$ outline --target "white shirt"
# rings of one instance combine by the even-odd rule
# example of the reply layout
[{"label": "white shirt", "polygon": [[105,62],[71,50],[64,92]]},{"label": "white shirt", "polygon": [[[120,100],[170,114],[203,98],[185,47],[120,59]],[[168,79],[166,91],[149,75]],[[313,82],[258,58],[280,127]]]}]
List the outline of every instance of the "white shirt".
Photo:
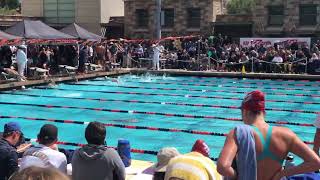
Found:
[{"label": "white shirt", "polygon": [[154,54],[154,59],[158,59],[161,53],[161,47],[157,46],[153,48]]},{"label": "white shirt", "polygon": [[94,52],[93,53],[93,49],[90,45],[89,50],[89,56],[92,57]]},{"label": "white shirt", "polygon": [[280,56],[275,56],[272,61],[273,62],[278,63],[282,63],[283,62],[283,58]]},{"label": "white shirt", "polygon": [[319,114],[314,124],[314,126],[318,129],[320,129],[320,116]]},{"label": "white shirt", "polygon": [[17,62],[18,63],[26,63],[27,61],[27,55],[26,54],[23,50],[19,49],[17,52],[17,58],[16,56]]},{"label": "white shirt", "polygon": [[66,156],[62,153],[58,151],[52,149],[46,146],[40,144],[35,147],[33,147],[27,150],[24,155],[21,161],[20,168],[20,170],[22,170],[31,166],[41,167],[43,168],[47,168],[45,163],[44,160],[41,159],[37,157],[28,155],[26,157],[25,155],[32,151],[37,150],[35,151],[40,152],[47,156],[47,158],[51,165],[59,170],[64,173],[67,173],[67,161]]}]

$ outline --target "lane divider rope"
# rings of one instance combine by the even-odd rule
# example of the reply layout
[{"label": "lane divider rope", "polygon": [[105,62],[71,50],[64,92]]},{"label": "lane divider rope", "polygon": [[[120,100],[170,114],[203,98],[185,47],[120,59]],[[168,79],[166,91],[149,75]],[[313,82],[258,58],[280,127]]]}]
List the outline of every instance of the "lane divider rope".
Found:
[{"label": "lane divider rope", "polygon": [[[272,79],[268,78],[254,77],[247,78],[239,77],[232,77],[234,78],[228,77],[229,78],[223,77],[214,77],[198,76],[194,76],[190,75],[192,76],[188,76],[188,78],[206,79],[210,78],[219,79],[234,80],[238,80],[247,79],[252,80],[250,79],[258,80],[262,80],[273,81],[271,82],[264,82],[267,83],[273,83],[274,81],[281,82],[302,82],[300,83],[305,82],[307,83],[312,82],[316,82],[320,83],[320,80],[297,80],[287,79],[289,80],[281,79]],[[132,78],[135,79],[137,78]],[[140,77],[139,78],[140,80]]]},{"label": "lane divider rope", "polygon": [[[210,87],[214,86],[221,87],[238,88],[247,89],[258,88],[260,87],[252,86],[236,86],[226,85],[222,85],[222,83],[210,84],[201,84],[183,83],[163,82],[146,82],[128,81],[122,81],[125,82],[143,84],[149,84],[166,85],[171,85],[188,86],[193,86],[206,87]],[[313,89],[309,90],[301,88],[272,88],[264,87],[259,89],[274,90],[301,90],[305,92],[319,92],[319,90],[317,89]],[[89,81],[93,81],[108,82],[105,80],[100,80],[94,79],[96,80],[91,80]],[[211,90],[211,92],[215,92],[217,91]],[[90,85],[96,85],[94,84],[87,84]],[[318,96],[319,98],[320,96],[320,95]],[[106,84],[105,86],[107,86]]]},{"label": "lane divider rope", "polygon": [[[161,102],[151,101],[131,100],[118,100],[114,99],[96,98],[92,98],[72,97],[54,96],[40,95],[36,95],[19,93],[15,93],[13,94],[4,92],[0,92],[0,94],[5,94],[19,96],[37,97],[48,98],[68,99],[81,100],[83,100],[109,102],[116,102],[131,103],[148,104],[152,104],[171,105],[182,106],[201,107],[217,108],[232,109],[240,109],[240,107],[236,106],[222,106],[218,105],[198,104],[185,103],[167,102]],[[289,109],[273,108],[266,108],[267,111],[277,111],[286,112],[303,113],[316,114],[320,114],[320,112],[307,110],[299,110],[295,109],[293,110]]]},{"label": "lane divider rope", "polygon": [[[171,117],[194,118],[192,119],[213,119],[220,120],[233,121],[237,121],[239,122],[243,120],[240,118],[231,118],[212,116],[193,115],[185,114],[174,114],[155,112],[148,112],[129,110],[123,110],[111,109],[95,108],[77,107],[71,106],[67,106],[47,105],[32,104],[22,103],[16,103],[4,102],[0,102],[0,104],[11,105],[20,105],[38,107],[51,108],[55,108],[74,109],[80,109],[87,110],[102,111],[116,113],[121,113],[138,114],[157,115]],[[310,124],[298,123],[294,123],[283,121],[275,122],[277,121],[266,121],[267,123],[280,124],[294,125],[307,126],[311,126]]]},{"label": "lane divider rope", "polygon": [[[248,84],[265,85],[271,85],[288,86],[297,86],[304,87],[302,86],[315,87],[319,87],[320,85],[320,84],[306,84],[282,83],[261,82],[256,82],[240,81],[236,82],[228,80],[220,80],[222,79],[216,80],[204,80],[200,79],[198,80],[186,79],[180,80],[182,79],[159,79],[155,78],[155,80],[177,82],[182,82],[199,83],[197,82],[206,83],[216,83],[233,84]],[[131,78],[129,79],[143,80],[143,78]],[[241,78],[237,79],[238,80]]]},{"label": "lane divider rope", "polygon": [[[58,88],[40,87],[33,87],[33,89],[45,89],[58,90],[67,91],[86,92],[102,93],[109,94],[128,94],[135,95],[154,96],[166,96],[179,97],[194,98],[198,98],[217,99],[225,99],[238,100],[242,101],[244,99],[242,98],[231,97],[217,96],[205,96],[195,95],[191,95],[185,94],[187,95],[175,94],[156,93],[149,93],[131,92],[113,91],[107,91],[89,90],[70,89],[62,88]],[[308,101],[304,102],[295,101],[281,100],[266,100],[266,102],[273,102],[288,103],[307,104],[320,104],[320,102],[312,102]]]},{"label": "lane divider rope", "polygon": [[[108,123],[103,123],[104,126],[109,127],[115,127],[125,129],[131,129],[148,130],[153,131],[172,132],[178,132],[192,134],[204,135],[217,136],[226,136],[227,134],[214,132],[202,131],[194,130],[190,130],[171,128],[167,128],[151,127],[143,126],[127,125]],[[21,119],[33,121],[55,122],[58,123],[67,124],[71,124],[86,125],[90,123],[90,122],[79,121],[71,120],[60,120],[56,119],[36,118],[31,117],[13,116],[0,116],[0,119]]]},{"label": "lane divider rope", "polygon": [[[150,87],[132,86],[125,86],[115,85],[117,86],[111,85],[103,85],[91,84],[73,83],[65,83],[69,85],[87,86],[91,86],[108,87],[117,87],[129,89],[145,89],[156,90],[160,90],[175,91],[180,90],[192,92],[223,92],[227,93],[244,94],[248,92],[238,91],[220,90],[203,90],[199,89],[183,88],[168,88]],[[312,97],[316,98],[320,97],[320,95],[312,94],[297,94],[279,93],[271,92],[266,94],[272,95],[291,96],[297,96],[302,97],[300,96]],[[233,88],[237,88],[235,85]],[[319,90],[316,91],[319,92]],[[223,87],[225,87],[224,85]],[[305,91],[307,91],[306,89]]]}]

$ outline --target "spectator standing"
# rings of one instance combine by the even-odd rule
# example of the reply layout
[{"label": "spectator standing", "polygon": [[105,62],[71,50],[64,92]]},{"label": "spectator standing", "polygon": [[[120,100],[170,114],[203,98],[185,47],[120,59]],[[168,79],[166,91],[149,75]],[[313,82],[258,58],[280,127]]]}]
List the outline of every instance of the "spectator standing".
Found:
[{"label": "spectator standing", "polygon": [[87,46],[83,46],[80,50],[79,55],[79,65],[78,70],[80,73],[84,73],[85,71],[85,63],[87,63],[88,59],[88,50]]},{"label": "spectator standing", "polygon": [[[282,127],[272,127],[265,122],[265,95],[260,91],[253,91],[246,95],[241,105],[242,117],[243,120],[246,125],[239,125],[228,134],[226,141],[219,158],[218,163],[218,170],[220,174],[226,177],[241,180],[253,179],[266,180],[279,180],[284,177],[311,172],[320,169],[320,159],[315,153],[290,130]],[[283,170],[283,162],[290,151],[305,160],[302,164]],[[234,159],[240,159],[237,162],[237,169],[231,166]]]},{"label": "spectator standing", "polygon": [[73,156],[72,163],[73,170],[72,174],[73,180],[90,180],[88,179],[97,180],[125,180],[125,168],[123,163],[118,153],[113,149],[105,147],[106,130],[105,126],[101,123],[97,122],[90,122],[85,131],[85,137],[88,143],[88,144],[81,148],[75,151]]},{"label": "spectator standing", "polygon": [[4,125],[3,137],[0,140],[0,180],[7,180],[13,173],[19,169],[18,164],[18,155],[15,147],[18,143],[19,142],[22,135],[21,128],[19,124],[14,122],[10,122]]},{"label": "spectator standing", "polygon": [[17,55],[16,59],[17,57],[18,72],[20,76],[24,77],[24,74],[26,66],[28,60],[27,59],[26,51],[27,47],[24,45],[22,45],[18,47]]},{"label": "spectator standing", "polygon": [[38,139],[39,145],[32,147],[25,152],[21,161],[20,171],[21,170],[22,170],[29,167],[34,166],[45,168],[55,168],[59,169],[62,173],[67,173],[67,161],[66,157],[63,153],[59,152],[56,143],[58,139],[58,130],[56,126],[49,124],[44,124],[46,125],[42,126],[38,135]]},{"label": "spectator standing", "polygon": [[44,68],[45,64],[47,64],[48,60],[48,55],[47,57],[46,51],[44,47],[42,47],[40,52],[39,53],[39,61],[37,66],[40,68]]},{"label": "spectator standing", "polygon": [[154,44],[153,46],[152,44],[153,50],[153,69],[156,70],[160,70],[160,56],[162,52],[162,50],[161,46]]}]

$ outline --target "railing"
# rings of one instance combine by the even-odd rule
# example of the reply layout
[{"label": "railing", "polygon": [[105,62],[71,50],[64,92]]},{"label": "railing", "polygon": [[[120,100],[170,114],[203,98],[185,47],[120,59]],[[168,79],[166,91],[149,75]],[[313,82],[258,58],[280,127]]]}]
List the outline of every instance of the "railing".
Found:
[{"label": "railing", "polygon": [[[202,58],[191,60],[180,60],[164,59],[160,59],[160,63],[162,68],[171,69],[180,69],[171,67],[169,65],[177,67],[179,63],[183,63],[188,64],[189,68],[193,64],[193,70],[202,71],[213,70],[217,70],[215,64],[217,64],[230,67],[235,66],[242,68],[242,66],[248,67],[250,62],[250,72],[260,72],[255,68],[257,63],[268,65],[268,69],[273,71],[278,68],[285,69],[285,66],[289,65],[290,69],[298,68],[297,72],[302,73],[308,73],[308,67],[310,63],[307,58],[298,59],[294,61],[278,63],[276,62],[271,62],[259,59],[254,57],[242,62],[229,62],[226,60],[218,60],[208,57],[204,57],[206,58]],[[129,60],[124,59],[126,62],[130,61],[129,63],[125,63],[125,67],[151,68],[151,63],[152,65],[153,58],[135,58],[129,57]],[[294,73],[292,70],[287,73]],[[318,68],[320,70],[320,64]],[[129,65],[133,63],[133,65]],[[312,67],[316,69],[316,67]],[[188,68],[184,68],[188,70]]]}]

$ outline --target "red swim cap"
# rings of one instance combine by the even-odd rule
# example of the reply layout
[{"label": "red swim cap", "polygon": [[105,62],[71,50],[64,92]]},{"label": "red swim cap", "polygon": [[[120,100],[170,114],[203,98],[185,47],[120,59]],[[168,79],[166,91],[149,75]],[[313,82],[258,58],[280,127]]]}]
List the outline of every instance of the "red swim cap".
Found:
[{"label": "red swim cap", "polygon": [[202,140],[197,140],[193,146],[192,148],[192,152],[196,152],[200,153],[205,156],[208,157],[209,157],[210,151],[208,145]]},{"label": "red swim cap", "polygon": [[242,109],[250,111],[265,111],[265,94],[262,92],[258,90],[254,91],[253,91],[249,93],[248,93],[242,102]]}]

